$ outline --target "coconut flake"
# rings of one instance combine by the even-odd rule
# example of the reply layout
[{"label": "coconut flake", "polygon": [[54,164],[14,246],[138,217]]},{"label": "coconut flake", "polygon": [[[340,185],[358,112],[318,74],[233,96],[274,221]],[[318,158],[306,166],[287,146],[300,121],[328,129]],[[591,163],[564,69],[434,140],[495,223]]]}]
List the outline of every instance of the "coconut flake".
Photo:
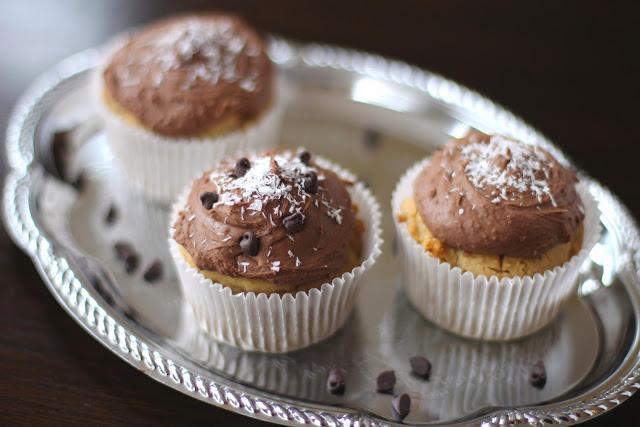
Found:
[{"label": "coconut flake", "polygon": [[248,262],[238,262],[239,265],[243,267],[243,272],[246,273],[247,271],[247,267],[251,264]]},{"label": "coconut flake", "polygon": [[[472,185],[478,189],[493,188],[497,189],[496,197],[491,198],[491,203],[499,203],[503,200],[514,201],[518,199],[520,195],[529,194],[540,201],[547,196],[555,207],[555,202],[548,183],[549,173],[552,166],[544,152],[538,147],[518,142],[502,136],[497,135],[491,137],[488,143],[473,141],[462,148],[461,152],[462,158],[466,160],[465,173]],[[541,179],[542,174],[545,178]]]},{"label": "coconut flake", "polygon": [[[134,86],[140,84],[147,76],[149,65],[153,65],[152,85],[157,88],[163,83],[168,72],[178,69],[186,70],[178,84],[182,90],[190,90],[198,80],[214,85],[218,84],[221,80],[233,83],[237,82],[239,88],[246,92],[253,92],[258,88],[259,70],[259,63],[253,59],[260,54],[261,49],[256,42],[248,39],[234,28],[230,19],[226,17],[205,20],[197,18],[183,19],[175,25],[169,27],[157,37],[143,45],[143,49],[135,58],[131,57],[124,63],[125,67],[118,70],[117,76],[123,86]],[[239,59],[243,56],[249,57],[249,61],[243,61],[243,67],[239,68]]]}]

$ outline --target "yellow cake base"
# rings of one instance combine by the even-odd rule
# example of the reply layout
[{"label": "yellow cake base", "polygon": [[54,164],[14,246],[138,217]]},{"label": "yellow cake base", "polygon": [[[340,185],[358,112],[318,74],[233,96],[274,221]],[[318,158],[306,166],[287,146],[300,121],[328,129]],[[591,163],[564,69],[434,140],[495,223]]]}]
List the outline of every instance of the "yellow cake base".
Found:
[{"label": "yellow cake base", "polygon": [[[258,121],[262,116],[266,112],[271,108],[271,103],[268,103],[259,115],[249,120],[243,120],[237,115],[230,116],[222,121],[217,123],[209,129],[197,134],[184,136],[186,138],[206,139],[217,138],[240,129],[247,127]],[[130,125],[144,129],[151,132],[144,124],[131,113],[125,109],[115,100],[109,95],[108,91],[104,90],[102,94],[103,101],[112,113],[116,115]],[[170,138],[181,138],[177,136],[166,136]]]},{"label": "yellow cake base", "polygon": [[539,258],[531,259],[507,256],[475,254],[448,247],[435,237],[426,226],[418,212],[414,198],[408,198],[402,202],[398,216],[399,221],[405,223],[410,234],[422,247],[432,255],[453,266],[457,266],[476,275],[481,275],[502,277],[531,276],[537,273],[542,273],[562,264],[578,253],[581,248],[583,236],[582,226],[571,241],[558,245],[550,249]]}]

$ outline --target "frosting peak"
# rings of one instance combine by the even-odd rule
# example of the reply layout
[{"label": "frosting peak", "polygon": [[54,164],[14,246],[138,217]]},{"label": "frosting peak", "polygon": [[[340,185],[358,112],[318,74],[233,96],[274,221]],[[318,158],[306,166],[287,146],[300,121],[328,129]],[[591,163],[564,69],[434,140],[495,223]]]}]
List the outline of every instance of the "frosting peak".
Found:
[{"label": "frosting peak", "polygon": [[418,176],[414,184],[414,193],[418,210],[424,222],[435,237],[450,248],[461,249],[474,254],[503,255],[524,258],[538,258],[547,250],[559,244],[568,242],[581,226],[584,216],[581,202],[575,187],[577,179],[575,173],[561,164],[544,149],[498,135],[488,135],[475,131],[464,138],[452,141],[433,154],[430,162]]},{"label": "frosting peak", "polygon": [[217,125],[232,120],[240,121],[253,119],[271,102],[273,66],[266,54],[263,41],[246,23],[236,16],[216,13],[189,15],[171,18],[151,24],[132,36],[122,48],[113,54],[103,73],[104,84],[108,101],[113,101],[143,125],[160,134],[171,136],[201,136],[213,131]]},{"label": "frosting peak", "polygon": [[361,242],[354,211],[345,182],[333,172],[320,166],[310,159],[307,152],[280,151],[282,152],[257,154],[235,161],[226,161],[214,170],[206,172],[194,182],[185,207],[174,226],[174,238],[190,255],[194,263],[200,270],[213,271],[228,277],[267,281],[277,285],[277,291],[289,292],[300,288],[329,282],[351,268],[353,261],[358,261]]},{"label": "frosting peak", "polygon": [[466,177],[473,185],[477,191],[490,198],[492,203],[499,203],[503,201],[515,202],[522,204],[528,199],[533,199],[538,204],[548,199],[556,206],[548,181],[551,176],[552,163],[548,154],[538,147],[524,144],[500,135],[493,135],[488,138],[482,138],[477,134],[470,134],[469,143],[461,147],[461,157],[466,163],[464,169]]},{"label": "frosting peak", "polygon": [[[311,196],[305,187],[305,183],[310,177],[315,176],[317,180],[322,181],[326,178],[322,174],[318,176],[319,171],[316,167],[307,165],[297,156],[288,151],[269,156],[253,157],[249,162],[250,168],[240,177],[225,171],[217,170],[211,173],[210,179],[217,184],[219,199],[214,206],[223,205],[232,206],[243,201],[248,202],[247,210],[253,212],[261,212],[263,207],[268,203],[275,200],[285,199],[288,203],[288,213],[302,213],[303,206],[306,199]],[[280,204],[275,210],[280,210]]]}]

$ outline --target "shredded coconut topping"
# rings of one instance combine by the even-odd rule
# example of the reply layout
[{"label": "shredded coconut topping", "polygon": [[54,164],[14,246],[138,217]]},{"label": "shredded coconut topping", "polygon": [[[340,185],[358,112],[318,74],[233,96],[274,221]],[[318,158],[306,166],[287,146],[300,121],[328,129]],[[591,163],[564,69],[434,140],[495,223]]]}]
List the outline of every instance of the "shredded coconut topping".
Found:
[{"label": "shredded coconut topping", "polygon": [[[305,191],[304,184],[305,179],[312,173],[316,174],[319,181],[325,179],[316,167],[307,165],[301,161],[297,153],[289,151],[285,151],[271,156],[255,155],[250,158],[251,166],[242,177],[233,177],[225,170],[218,170],[211,173],[210,178],[218,187],[218,201],[212,206],[226,205],[231,206],[241,203],[247,203],[246,210],[253,212],[260,212],[268,202],[276,200],[287,202],[287,207],[284,212],[280,204],[272,208],[273,213],[276,217],[295,213],[299,213],[304,216],[303,209],[306,199],[313,196]],[[327,209],[327,215],[340,224],[342,222],[341,207],[335,207],[323,197],[322,203]],[[241,206],[241,215],[244,219],[245,207]],[[269,221],[275,225],[272,215],[269,212]]]},{"label": "shredded coconut topping", "polygon": [[221,80],[228,82],[238,82],[238,86],[248,93],[256,90],[258,77],[256,69],[242,70],[237,68],[238,56],[245,55],[252,58],[260,55],[260,47],[247,41],[246,37],[235,29],[230,19],[225,17],[204,20],[196,18],[182,20],[168,29],[165,33],[148,43],[143,54],[129,60],[128,67],[122,69],[118,76],[126,87],[139,84],[149,70],[143,66],[150,63],[158,64],[151,77],[155,85],[159,86],[164,80],[166,72],[182,67],[189,70],[182,84],[182,89],[187,90],[198,80],[206,81],[215,85]]},{"label": "shredded coconut topping", "polygon": [[243,272],[246,273],[247,271],[247,267],[251,264],[248,262],[238,262],[238,263],[242,268],[243,266]]},{"label": "shredded coconut topping", "polygon": [[465,173],[470,182],[478,189],[491,189],[491,203],[499,203],[503,201],[516,201],[523,195],[533,195],[540,202],[547,196],[555,207],[555,203],[548,182],[552,165],[548,160],[544,152],[535,146],[525,144],[500,136],[492,136],[488,143],[471,140],[470,144],[465,145],[461,150],[462,158],[466,160]]}]

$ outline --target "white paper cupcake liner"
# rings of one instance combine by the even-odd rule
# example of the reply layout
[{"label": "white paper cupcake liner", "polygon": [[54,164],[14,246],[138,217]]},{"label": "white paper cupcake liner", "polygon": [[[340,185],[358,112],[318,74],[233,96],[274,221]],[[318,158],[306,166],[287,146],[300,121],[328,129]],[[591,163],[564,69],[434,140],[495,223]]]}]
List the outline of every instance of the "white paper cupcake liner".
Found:
[{"label": "white paper cupcake liner", "polygon": [[434,323],[456,334],[476,339],[495,340],[509,340],[531,334],[548,324],[558,313],[562,305],[576,290],[576,282],[580,267],[599,238],[600,234],[599,212],[595,201],[584,184],[578,183],[576,187],[583,203],[585,213],[582,249],[564,264],[542,274],[500,279],[494,276],[474,275],[433,257],[420,246],[409,233],[406,226],[396,219],[402,201],[413,195],[413,183],[417,175],[429,163],[427,159],[410,168],[400,180],[392,196],[392,208],[398,241],[401,251],[405,290],[410,301],[419,312]]},{"label": "white paper cupcake liner", "polygon": [[[363,237],[363,260],[360,265],[318,288],[286,295],[246,292],[233,294],[231,289],[208,279],[195,268],[187,264],[180,252],[178,243],[169,238],[171,254],[176,265],[184,297],[202,328],[218,340],[245,350],[275,353],[285,353],[306,347],[332,336],[345,322],[352,310],[363,274],[373,266],[381,251],[381,215],[379,205],[369,190],[361,183],[356,183],[348,189],[352,200],[359,208],[358,217],[366,225]],[[344,178],[355,181],[353,175],[341,168],[316,156],[318,166],[332,170]],[[184,206],[190,187],[179,198],[173,209],[170,223],[172,228],[179,212]]]},{"label": "white paper cupcake liner", "polygon": [[169,138],[154,133],[142,127],[128,122],[106,105],[103,100],[104,87],[102,77],[102,71],[110,56],[127,39],[120,37],[113,41],[107,51],[103,65],[97,69],[92,77],[91,89],[96,109],[104,124],[104,130],[116,162],[133,189],[150,199],[166,202],[171,202],[191,179],[211,165],[217,163],[224,158],[237,153],[252,151],[262,151],[277,146],[286,97],[285,84],[279,75],[274,80],[274,100],[271,106],[254,122],[241,129],[214,138]]}]

